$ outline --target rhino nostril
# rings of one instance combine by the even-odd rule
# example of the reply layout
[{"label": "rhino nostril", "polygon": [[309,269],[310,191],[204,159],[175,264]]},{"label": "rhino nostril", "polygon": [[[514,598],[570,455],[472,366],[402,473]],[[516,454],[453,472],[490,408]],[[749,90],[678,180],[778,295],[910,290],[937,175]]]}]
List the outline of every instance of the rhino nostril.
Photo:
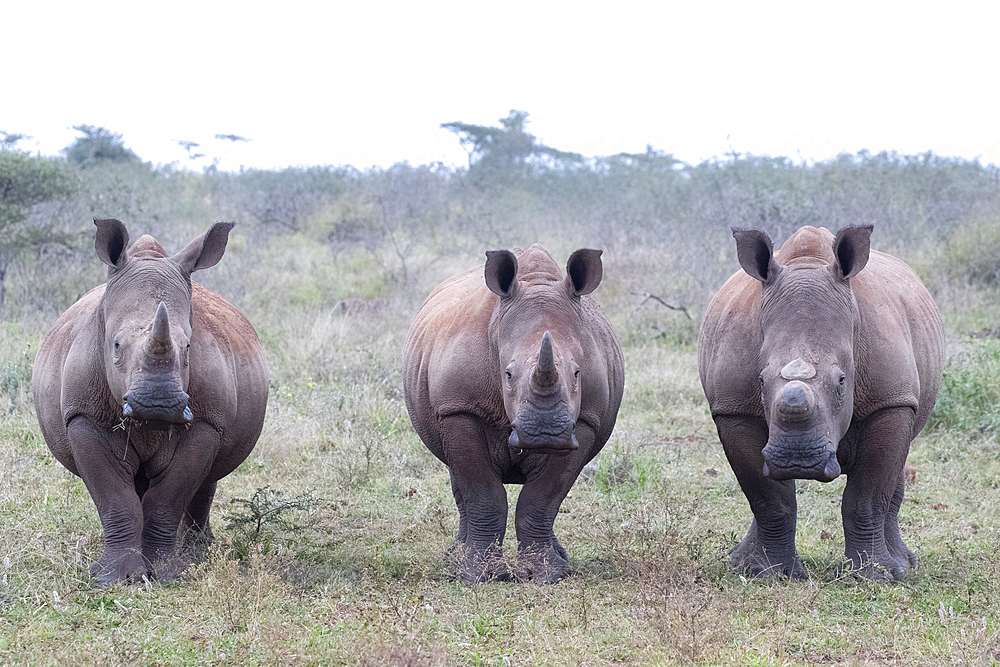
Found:
[{"label": "rhino nostril", "polygon": [[777,407],[780,413],[785,416],[802,416],[810,410],[811,400],[811,393],[808,387],[801,382],[794,381],[786,385],[779,397]]},{"label": "rhino nostril", "polygon": [[806,395],[804,389],[798,385],[794,387],[788,387],[782,394],[781,398],[783,405],[793,408],[804,406],[806,403]]}]

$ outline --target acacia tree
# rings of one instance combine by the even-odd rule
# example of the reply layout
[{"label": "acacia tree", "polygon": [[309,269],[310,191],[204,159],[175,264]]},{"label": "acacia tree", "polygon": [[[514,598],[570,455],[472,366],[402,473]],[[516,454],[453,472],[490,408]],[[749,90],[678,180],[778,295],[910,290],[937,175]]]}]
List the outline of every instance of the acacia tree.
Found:
[{"label": "acacia tree", "polygon": [[544,168],[567,162],[581,163],[585,160],[579,154],[561,151],[545,146],[526,130],[528,112],[512,110],[506,118],[499,119],[500,127],[491,127],[458,122],[443,123],[441,127],[457,134],[462,145],[468,153],[470,174],[478,177],[515,175],[528,176],[532,168]]},{"label": "acacia tree", "polygon": [[58,229],[54,224],[31,219],[32,209],[41,204],[66,198],[77,189],[77,180],[64,161],[56,158],[36,157],[24,152],[9,150],[0,150],[0,313],[3,309],[6,295],[6,275],[13,262],[28,251],[52,244],[69,245],[71,235]]}]

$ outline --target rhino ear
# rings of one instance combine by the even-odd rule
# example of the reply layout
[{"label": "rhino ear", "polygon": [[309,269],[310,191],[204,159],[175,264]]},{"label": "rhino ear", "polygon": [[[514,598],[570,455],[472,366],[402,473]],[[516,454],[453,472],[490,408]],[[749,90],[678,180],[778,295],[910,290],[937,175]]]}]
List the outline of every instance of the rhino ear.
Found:
[{"label": "rhino ear", "polygon": [[95,239],[95,249],[98,256],[104,263],[113,268],[120,269],[127,263],[128,257],[126,249],[129,241],[128,233],[123,223],[116,219],[99,219],[95,217],[94,222],[97,227],[97,231]]},{"label": "rhino ear", "polygon": [[566,283],[571,294],[578,297],[593,292],[599,285],[603,276],[603,267],[601,259],[602,250],[586,249],[577,249],[568,260],[566,270]]},{"label": "rhino ear", "polygon": [[217,222],[204,234],[191,242],[180,252],[173,257],[188,274],[198,270],[212,267],[220,261],[225,251],[227,245],[229,232],[233,228],[235,223],[229,222]]},{"label": "rhino ear", "polygon": [[516,288],[517,260],[513,252],[506,250],[486,251],[487,258],[484,273],[486,283],[490,290],[501,297],[510,297]]},{"label": "rhino ear", "polygon": [[863,225],[845,227],[838,232],[833,243],[833,249],[836,261],[833,267],[835,274],[843,279],[849,278],[860,272],[867,264],[870,254],[870,236],[873,230],[873,225]]},{"label": "rhino ear", "polygon": [[737,244],[737,254],[740,265],[750,276],[764,283],[772,282],[779,272],[780,268],[774,258],[772,242],[768,235],[764,232],[759,230],[737,228],[733,227],[732,232]]}]

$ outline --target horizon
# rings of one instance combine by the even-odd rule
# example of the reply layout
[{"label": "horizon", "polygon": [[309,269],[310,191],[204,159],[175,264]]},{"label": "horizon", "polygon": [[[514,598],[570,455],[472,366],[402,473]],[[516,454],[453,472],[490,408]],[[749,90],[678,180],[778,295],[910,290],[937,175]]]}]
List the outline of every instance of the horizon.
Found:
[{"label": "horizon", "polygon": [[[9,33],[0,45],[0,56],[10,63],[0,130],[32,136],[22,147],[30,152],[53,156],[75,139],[73,124],[106,127],[146,162],[203,168],[218,156],[223,171],[330,165],[385,168],[397,163],[464,165],[468,156],[442,122],[494,125],[513,108],[530,113],[527,130],[547,146],[591,157],[643,152],[647,145],[694,165],[735,152],[810,163],[859,152],[938,155],[1000,165],[1000,131],[994,119],[992,28],[1000,22],[1000,7],[957,1],[945,11],[920,11],[898,2],[847,2],[832,8],[775,0],[752,6],[724,1],[697,4],[624,2],[598,13],[561,2],[512,2],[499,9],[443,0],[420,6],[386,0],[362,5],[338,3],[323,6],[292,0],[273,13],[255,12],[227,0],[208,4],[180,0],[167,11],[113,0],[99,0],[96,6],[21,4],[9,9]],[[191,160],[180,142],[195,142],[206,159]],[[227,134],[248,138],[249,142],[221,142],[214,137]]]}]

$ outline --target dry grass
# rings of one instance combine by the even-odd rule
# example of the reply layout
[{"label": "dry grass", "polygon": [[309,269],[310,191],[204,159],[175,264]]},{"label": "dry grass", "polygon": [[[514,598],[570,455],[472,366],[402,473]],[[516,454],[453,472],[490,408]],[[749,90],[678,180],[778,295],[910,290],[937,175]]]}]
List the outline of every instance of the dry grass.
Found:
[{"label": "dry grass", "polygon": [[[919,553],[920,565],[900,586],[876,586],[836,578],[843,547],[839,504],[844,482],[799,484],[798,545],[810,580],[801,584],[746,581],[730,569],[727,554],[749,525],[750,512],[717,442],[697,378],[691,325],[681,314],[629,297],[635,281],[616,282],[612,272],[598,294],[626,349],[628,387],[617,430],[600,458],[586,470],[562,508],[556,527],[576,574],[554,587],[509,582],[470,586],[448,579],[442,558],[458,527],[446,469],[424,449],[408,423],[400,387],[400,351],[409,318],[439,269],[426,267],[417,290],[382,289],[386,305],[338,307],[350,293],[334,293],[339,272],[357,272],[360,259],[323,268],[324,294],[301,288],[303,304],[283,310],[248,293],[245,306],[260,327],[273,370],[267,421],[257,449],[237,471],[220,483],[213,520],[218,542],[178,583],[97,588],[87,574],[101,547],[100,523],[82,482],[58,466],[45,447],[24,394],[0,416],[0,664],[179,665],[784,665],[841,663],[875,665],[993,665],[1000,657],[1000,449],[995,434],[944,430],[917,439],[910,457],[918,472],[900,515],[905,539]],[[246,501],[261,487],[302,504],[249,540],[234,523]],[[0,346],[0,364],[16,361],[28,342],[36,350],[40,333],[9,329]],[[292,267],[273,284],[295,291],[295,275],[317,267],[300,248],[281,260]],[[376,284],[374,278],[354,275],[354,284]]]}]

